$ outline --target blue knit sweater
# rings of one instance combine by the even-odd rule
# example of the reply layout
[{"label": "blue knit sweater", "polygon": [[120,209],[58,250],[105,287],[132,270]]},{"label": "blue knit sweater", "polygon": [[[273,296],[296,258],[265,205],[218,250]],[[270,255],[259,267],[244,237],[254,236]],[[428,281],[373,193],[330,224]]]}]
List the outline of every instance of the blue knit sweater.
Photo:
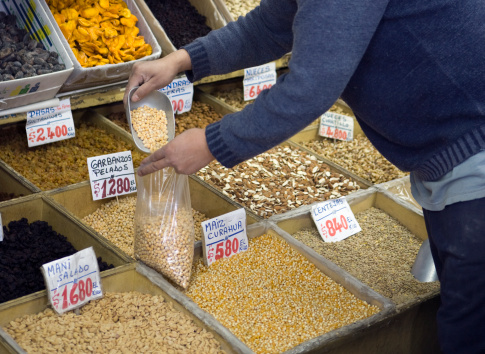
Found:
[{"label": "blue knit sweater", "polygon": [[435,180],[469,157],[485,148],[485,0],[262,0],[261,5],[244,17],[185,46],[192,60],[192,71],[186,73],[193,82],[212,74],[220,74],[269,62],[291,52],[289,72],[280,76],[272,89],[263,91],[255,101],[240,112],[228,115],[205,129],[210,152],[224,165],[230,167],[267,150],[289,138],[324,113],[341,96],[351,107],[368,138],[384,156],[402,170],[413,171],[423,180]]}]

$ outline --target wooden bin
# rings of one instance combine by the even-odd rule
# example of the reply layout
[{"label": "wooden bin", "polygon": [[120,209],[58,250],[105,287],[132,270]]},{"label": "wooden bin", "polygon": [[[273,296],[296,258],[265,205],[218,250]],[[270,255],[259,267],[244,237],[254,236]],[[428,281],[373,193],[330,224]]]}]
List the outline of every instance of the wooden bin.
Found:
[{"label": "wooden bin", "polygon": [[[101,282],[104,293],[109,292],[126,292],[135,291],[147,294],[160,295],[168,302],[172,304],[176,310],[189,316],[198,326],[202,327],[214,335],[215,339],[221,344],[221,348],[228,353],[240,353],[245,351],[245,345],[210,316],[194,307],[162,277],[158,273],[147,267],[139,263],[132,263],[104,272],[101,276]],[[0,353],[26,353],[12,337],[5,332],[2,327],[20,316],[39,313],[48,307],[48,300],[45,293],[39,293],[32,297],[19,300],[6,306],[0,306]],[[152,348],[155,353],[157,348]]]},{"label": "wooden bin", "polygon": [[[373,353],[382,351],[388,353],[434,353],[439,351],[436,322],[436,314],[439,304],[439,288],[417,296],[411,300],[396,305],[396,312],[371,330],[364,336],[357,336],[347,343],[342,343],[334,347],[331,353]],[[380,209],[397,220],[421,240],[425,240],[427,236],[423,215],[420,214],[405,201],[396,197],[389,193],[384,193],[375,187],[365,190],[361,190],[346,197],[349,204],[354,214],[372,207]],[[289,237],[303,228],[316,227],[311,215],[311,205],[287,213],[271,217],[269,221],[275,224],[275,228]],[[326,259],[304,243],[294,239],[305,250],[318,259]]]},{"label": "wooden bin", "polygon": [[[97,256],[102,258],[102,260],[117,267],[134,261],[118,250],[112,248],[110,244],[106,242],[104,238],[99,237],[83,224],[76,219],[66,214],[53,202],[42,193],[40,193],[4,202],[0,206],[0,211],[2,218],[2,224],[7,226],[10,221],[19,220],[24,217],[31,223],[37,220],[44,221],[50,225],[54,231],[65,236],[75,249],[79,251],[92,246]],[[33,294],[41,293],[45,296],[45,290]],[[4,303],[7,304],[16,300],[12,300]]]}]

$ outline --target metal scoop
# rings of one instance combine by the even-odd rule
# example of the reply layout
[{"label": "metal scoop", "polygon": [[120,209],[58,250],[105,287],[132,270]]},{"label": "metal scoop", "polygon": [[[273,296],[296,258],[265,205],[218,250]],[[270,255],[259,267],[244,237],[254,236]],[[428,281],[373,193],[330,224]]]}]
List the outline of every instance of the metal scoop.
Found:
[{"label": "metal scoop", "polygon": [[127,120],[130,127],[131,133],[136,146],[140,150],[147,153],[151,153],[150,149],[147,148],[139,137],[132,125],[131,116],[131,111],[143,106],[147,106],[153,108],[164,111],[166,115],[167,121],[168,141],[172,140],[175,135],[175,123],[172,105],[170,99],[163,93],[157,90],[152,92],[138,102],[132,102],[131,97],[138,87],[133,87],[129,92],[127,103],[125,107]]},{"label": "metal scoop", "polygon": [[429,239],[423,240],[423,242],[419,250],[414,263],[411,270],[412,275],[420,282],[433,282],[438,280],[438,278],[433,258],[431,252],[429,241]]}]

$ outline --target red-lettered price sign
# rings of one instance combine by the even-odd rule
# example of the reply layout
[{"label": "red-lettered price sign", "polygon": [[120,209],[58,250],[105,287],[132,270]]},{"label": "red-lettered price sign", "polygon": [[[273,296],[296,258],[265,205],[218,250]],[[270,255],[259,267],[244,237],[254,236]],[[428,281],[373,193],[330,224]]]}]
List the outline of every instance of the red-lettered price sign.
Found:
[{"label": "red-lettered price sign", "polygon": [[91,300],[97,299],[103,296],[101,287],[99,269],[96,256],[92,247],[89,247],[73,255],[44,264],[41,268],[46,285],[49,300],[55,311],[60,314],[82,306]]},{"label": "red-lettered price sign", "polygon": [[244,90],[244,101],[253,100],[257,98],[257,97],[263,90],[271,88],[276,82],[276,76],[275,61],[267,64],[255,67],[249,68],[244,70],[244,78],[243,82]]},{"label": "red-lettered price sign", "polygon": [[333,242],[340,241],[356,233],[362,231],[350,208],[345,198],[340,198],[338,199],[332,199],[312,206],[312,217],[323,240],[327,242]]},{"label": "red-lettered price sign", "polygon": [[116,196],[135,192],[137,191],[133,165],[131,151],[122,152],[87,158],[87,161],[91,185],[93,200],[103,199]]},{"label": "red-lettered price sign", "polygon": [[327,112],[321,116],[320,120],[319,135],[325,137],[337,139],[339,140],[350,141],[353,139],[353,127],[354,123],[353,118],[348,116],[331,112]]},{"label": "red-lettered price sign", "polygon": [[248,241],[246,229],[246,214],[244,209],[239,209],[234,211],[206,221],[201,223],[204,235],[202,242],[204,259],[206,265],[210,266],[214,262],[223,258],[228,258],[236,254],[248,250]]},{"label": "red-lettered price sign", "polygon": [[27,112],[27,117],[26,130],[28,141],[28,146],[31,147],[71,138],[75,136],[75,129],[71,110],[70,99],[60,100],[60,103],[58,107],[53,107]]},{"label": "red-lettered price sign", "polygon": [[167,86],[159,90],[168,96],[172,103],[173,112],[178,114],[190,111],[192,106],[194,89],[193,84],[188,80],[186,76],[175,79]]}]

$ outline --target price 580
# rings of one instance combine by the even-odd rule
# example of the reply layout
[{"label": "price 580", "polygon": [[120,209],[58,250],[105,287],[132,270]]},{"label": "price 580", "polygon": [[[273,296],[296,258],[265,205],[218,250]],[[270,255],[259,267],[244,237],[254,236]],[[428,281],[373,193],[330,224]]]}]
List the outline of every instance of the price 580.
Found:
[{"label": "price 580", "polygon": [[228,239],[224,241],[219,242],[216,247],[215,261],[225,257],[229,257],[233,254],[237,253],[239,248],[239,241],[237,237],[234,237],[232,240]]},{"label": "price 580", "polygon": [[332,237],[338,234],[336,233],[339,232],[343,232],[341,231],[346,230],[349,228],[349,224],[347,220],[344,215],[340,215],[339,222],[335,216],[333,219],[327,219],[324,224],[323,221],[320,226],[321,227],[321,231],[324,236],[328,238],[328,236]]}]

